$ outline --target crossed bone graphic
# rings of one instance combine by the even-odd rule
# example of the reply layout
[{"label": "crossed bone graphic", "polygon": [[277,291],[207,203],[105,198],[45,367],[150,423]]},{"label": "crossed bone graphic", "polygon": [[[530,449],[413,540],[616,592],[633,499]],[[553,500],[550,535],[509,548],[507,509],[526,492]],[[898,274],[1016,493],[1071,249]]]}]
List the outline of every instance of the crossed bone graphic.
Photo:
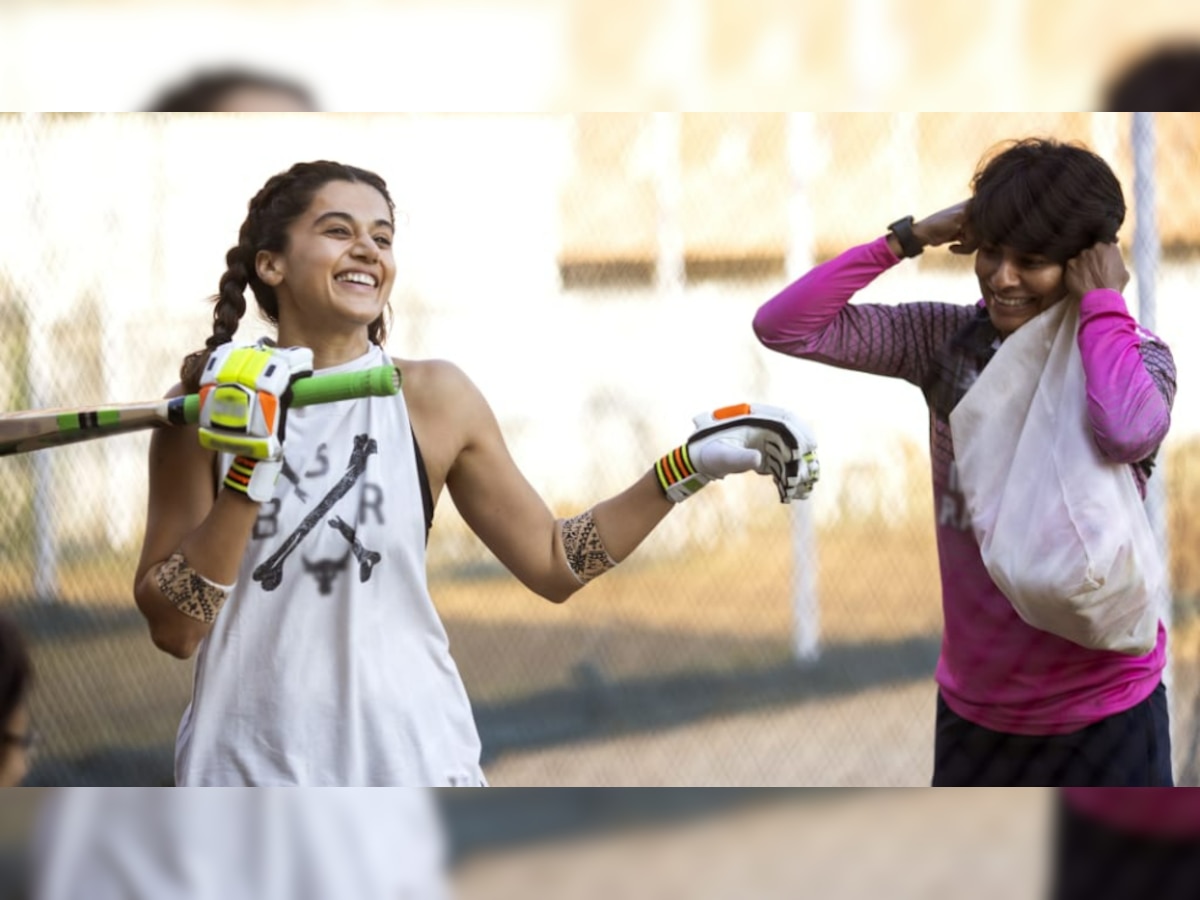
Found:
[{"label": "crossed bone graphic", "polygon": [[338,530],[341,534],[352,546],[352,551],[360,566],[359,573],[361,582],[365,583],[369,579],[372,569],[381,561],[381,556],[378,552],[369,550],[358,540],[355,530],[344,522],[341,518],[336,516],[326,523]]},{"label": "crossed bone graphic", "polygon": [[[364,473],[369,456],[377,452],[377,442],[366,434],[359,434],[354,439],[354,446],[346,472],[342,477],[283,543],[278,550],[254,570],[253,579],[261,583],[264,590],[273,592],[282,582],[283,563],[316,525],[350,489]],[[361,574],[362,557],[359,557]]]}]

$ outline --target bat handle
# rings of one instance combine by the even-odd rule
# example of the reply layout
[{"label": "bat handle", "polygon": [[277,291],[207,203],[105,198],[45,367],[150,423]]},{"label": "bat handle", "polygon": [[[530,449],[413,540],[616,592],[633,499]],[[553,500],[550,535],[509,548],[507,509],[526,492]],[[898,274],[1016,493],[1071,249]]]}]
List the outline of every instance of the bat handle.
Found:
[{"label": "bat handle", "polygon": [[[381,366],[370,369],[332,375],[312,376],[297,380],[292,387],[293,394],[291,405],[296,407],[376,396],[394,396],[400,391],[402,380],[400,370],[393,366]],[[192,425],[199,421],[200,395],[193,394],[184,398],[183,410],[185,423]]]},{"label": "bat handle", "polygon": [[400,392],[401,376],[399,369],[393,366],[382,366],[370,369],[334,375],[308,377],[298,380],[293,386],[292,406],[299,407],[323,403],[374,396],[392,396]]}]

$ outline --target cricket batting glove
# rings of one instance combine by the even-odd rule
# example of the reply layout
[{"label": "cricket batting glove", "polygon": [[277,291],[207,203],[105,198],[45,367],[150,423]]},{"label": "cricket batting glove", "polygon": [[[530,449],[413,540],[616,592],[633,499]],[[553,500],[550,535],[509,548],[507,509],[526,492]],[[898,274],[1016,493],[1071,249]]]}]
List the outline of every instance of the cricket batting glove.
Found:
[{"label": "cricket batting glove", "polygon": [[200,379],[200,442],[206,449],[233,454],[235,458],[225,478],[224,485],[258,502],[270,500],[282,468],[287,408],[291,398],[291,386],[297,379],[313,374],[312,350],[303,347],[277,348],[263,340],[253,344],[223,344],[211,354]]},{"label": "cricket batting glove", "polygon": [[773,477],[782,503],[808,498],[819,476],[819,464],[816,457],[816,442],[809,428],[787,410],[759,404],[742,404],[699,415],[693,420],[697,429],[688,442],[665,456],[656,465],[656,475],[667,498],[678,504],[712,481],[734,473],[752,471]]}]

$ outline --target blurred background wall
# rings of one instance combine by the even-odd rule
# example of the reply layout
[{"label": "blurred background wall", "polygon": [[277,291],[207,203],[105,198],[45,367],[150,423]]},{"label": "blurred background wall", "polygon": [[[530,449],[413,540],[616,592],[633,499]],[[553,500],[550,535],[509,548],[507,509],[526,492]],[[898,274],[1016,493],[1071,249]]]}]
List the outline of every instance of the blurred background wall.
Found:
[{"label": "blurred background wall", "polygon": [[151,0],[8,0],[0,12],[0,104],[5,109],[107,110],[143,108],[153,88],[195,65],[246,61],[311,82],[326,109],[346,111],[761,109],[867,110],[924,107],[940,110],[1084,109],[1094,107],[1098,86],[1117,64],[1165,36],[1195,38],[1200,32],[1200,10],[1168,0],[1145,0],[1137,5],[1073,0],[1050,4],[1024,0],[985,0],[968,6],[948,0],[856,0],[839,4],[797,4],[781,0],[361,0],[335,8],[315,2]]}]

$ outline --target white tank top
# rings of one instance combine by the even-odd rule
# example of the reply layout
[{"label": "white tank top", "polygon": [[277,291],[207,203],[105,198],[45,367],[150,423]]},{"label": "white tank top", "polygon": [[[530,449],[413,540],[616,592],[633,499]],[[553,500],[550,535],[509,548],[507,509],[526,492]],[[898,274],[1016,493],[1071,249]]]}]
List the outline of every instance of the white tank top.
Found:
[{"label": "white tank top", "polygon": [[41,806],[32,842],[34,900],[328,900],[332,898],[447,900],[451,895],[447,865],[448,837],[432,790],[387,789],[174,791],[149,788],[89,788],[52,791]]},{"label": "white tank top", "polygon": [[[285,466],[272,501],[263,504],[242,564],[237,585],[197,655],[192,700],[177,732],[175,776],[178,785],[445,786],[481,785],[480,744],[466,692],[450,654],[447,636],[428,592],[425,564],[426,525],[410,421],[402,391],[399,396],[316,405],[289,411],[285,441]],[[374,346],[360,359],[316,374],[329,374],[391,364],[382,349]]]}]

